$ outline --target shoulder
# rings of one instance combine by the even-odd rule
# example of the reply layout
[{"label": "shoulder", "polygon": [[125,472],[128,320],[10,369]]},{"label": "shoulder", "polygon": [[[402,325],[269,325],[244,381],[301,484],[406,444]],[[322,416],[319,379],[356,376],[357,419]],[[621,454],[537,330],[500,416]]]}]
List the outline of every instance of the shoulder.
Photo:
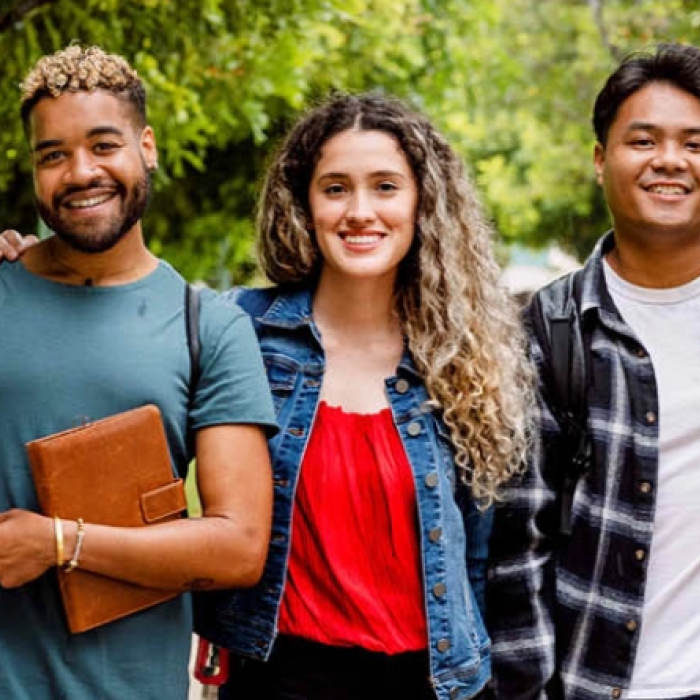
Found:
[{"label": "shoulder", "polygon": [[250,326],[250,319],[248,313],[235,301],[226,294],[207,288],[199,288],[195,293],[199,296],[200,314],[200,329],[204,340],[220,336],[232,328],[238,330],[242,326]]},{"label": "shoulder", "polygon": [[582,274],[582,269],[578,269],[554,280],[534,293],[529,305],[530,310],[538,305],[542,306],[544,311],[551,312],[564,309],[570,300],[575,300],[578,293]]},{"label": "shoulder", "polygon": [[235,287],[221,295],[230,302],[236,304],[252,317],[256,317],[265,313],[275,300],[278,297],[284,292],[278,287],[259,287],[255,288],[245,287]]},{"label": "shoulder", "polygon": [[226,293],[228,298],[234,300],[251,318],[257,334],[263,334],[265,328],[276,327],[294,328],[308,325],[311,314],[312,296],[313,289],[305,286],[286,285],[270,287],[250,288],[236,288]]},{"label": "shoulder", "polygon": [[535,311],[548,317],[554,315],[570,315],[575,311],[585,310],[603,304],[606,292],[603,264],[604,257],[614,244],[614,237],[611,230],[600,238],[589,256],[581,268],[560,277],[535,292],[525,308],[525,317],[528,321]]},{"label": "shoulder", "polygon": [[580,285],[581,271],[578,270],[560,277],[543,287],[533,294],[529,302],[525,307],[523,313],[523,321],[530,336],[536,336],[541,344],[545,338],[549,336],[549,324],[556,318],[570,318],[576,314],[576,309],[580,302]]}]

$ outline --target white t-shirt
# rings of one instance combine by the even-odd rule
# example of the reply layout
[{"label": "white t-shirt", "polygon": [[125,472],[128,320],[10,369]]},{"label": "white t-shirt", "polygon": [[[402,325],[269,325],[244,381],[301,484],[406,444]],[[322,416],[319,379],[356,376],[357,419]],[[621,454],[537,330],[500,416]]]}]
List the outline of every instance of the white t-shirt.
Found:
[{"label": "white t-shirt", "polygon": [[606,262],[604,266],[608,289],[623,318],[634,331],[650,355],[656,378],[659,402],[659,471],[652,543],[648,563],[647,579],[640,637],[628,698],[680,698],[700,692],[700,277],[683,286],[670,289],[652,289],[635,286],[620,278]]}]

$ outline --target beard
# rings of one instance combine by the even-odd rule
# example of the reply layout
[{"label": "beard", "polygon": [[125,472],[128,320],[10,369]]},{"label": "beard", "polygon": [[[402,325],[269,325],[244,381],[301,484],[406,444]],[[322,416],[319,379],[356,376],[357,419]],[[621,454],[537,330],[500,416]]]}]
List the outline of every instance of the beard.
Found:
[{"label": "beard", "polygon": [[151,174],[144,168],[143,174],[128,191],[122,183],[117,183],[114,196],[121,199],[121,206],[117,213],[93,223],[74,224],[62,213],[61,202],[62,198],[70,194],[95,188],[105,187],[105,183],[99,180],[92,182],[85,188],[71,187],[54,196],[50,205],[35,197],[38,213],[48,228],[65,243],[75,250],[86,253],[100,253],[110,250],[126,235],[143,216],[149,204],[151,193]]}]

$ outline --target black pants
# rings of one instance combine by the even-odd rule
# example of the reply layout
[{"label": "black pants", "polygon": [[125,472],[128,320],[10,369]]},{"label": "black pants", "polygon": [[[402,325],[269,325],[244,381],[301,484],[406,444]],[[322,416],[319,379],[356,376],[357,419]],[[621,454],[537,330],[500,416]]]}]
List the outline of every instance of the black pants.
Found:
[{"label": "black pants", "polygon": [[270,660],[266,663],[232,658],[229,681],[221,690],[219,700],[436,700],[429,682],[429,661],[427,652],[410,652],[394,655],[387,655],[356,648],[334,647],[282,635],[276,641]]}]

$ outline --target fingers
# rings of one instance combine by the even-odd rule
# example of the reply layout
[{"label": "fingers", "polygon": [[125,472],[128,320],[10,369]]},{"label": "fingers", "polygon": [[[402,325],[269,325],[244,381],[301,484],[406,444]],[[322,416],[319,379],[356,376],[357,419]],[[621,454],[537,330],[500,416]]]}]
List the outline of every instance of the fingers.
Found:
[{"label": "fingers", "polygon": [[38,242],[38,238],[33,235],[23,236],[18,232],[14,230],[5,230],[0,235],[0,261],[4,260],[13,261],[19,259],[25,250]]},{"label": "fingers", "polygon": [[28,234],[21,238],[20,242],[23,251],[39,243],[40,239],[35,235],[31,234]]}]

